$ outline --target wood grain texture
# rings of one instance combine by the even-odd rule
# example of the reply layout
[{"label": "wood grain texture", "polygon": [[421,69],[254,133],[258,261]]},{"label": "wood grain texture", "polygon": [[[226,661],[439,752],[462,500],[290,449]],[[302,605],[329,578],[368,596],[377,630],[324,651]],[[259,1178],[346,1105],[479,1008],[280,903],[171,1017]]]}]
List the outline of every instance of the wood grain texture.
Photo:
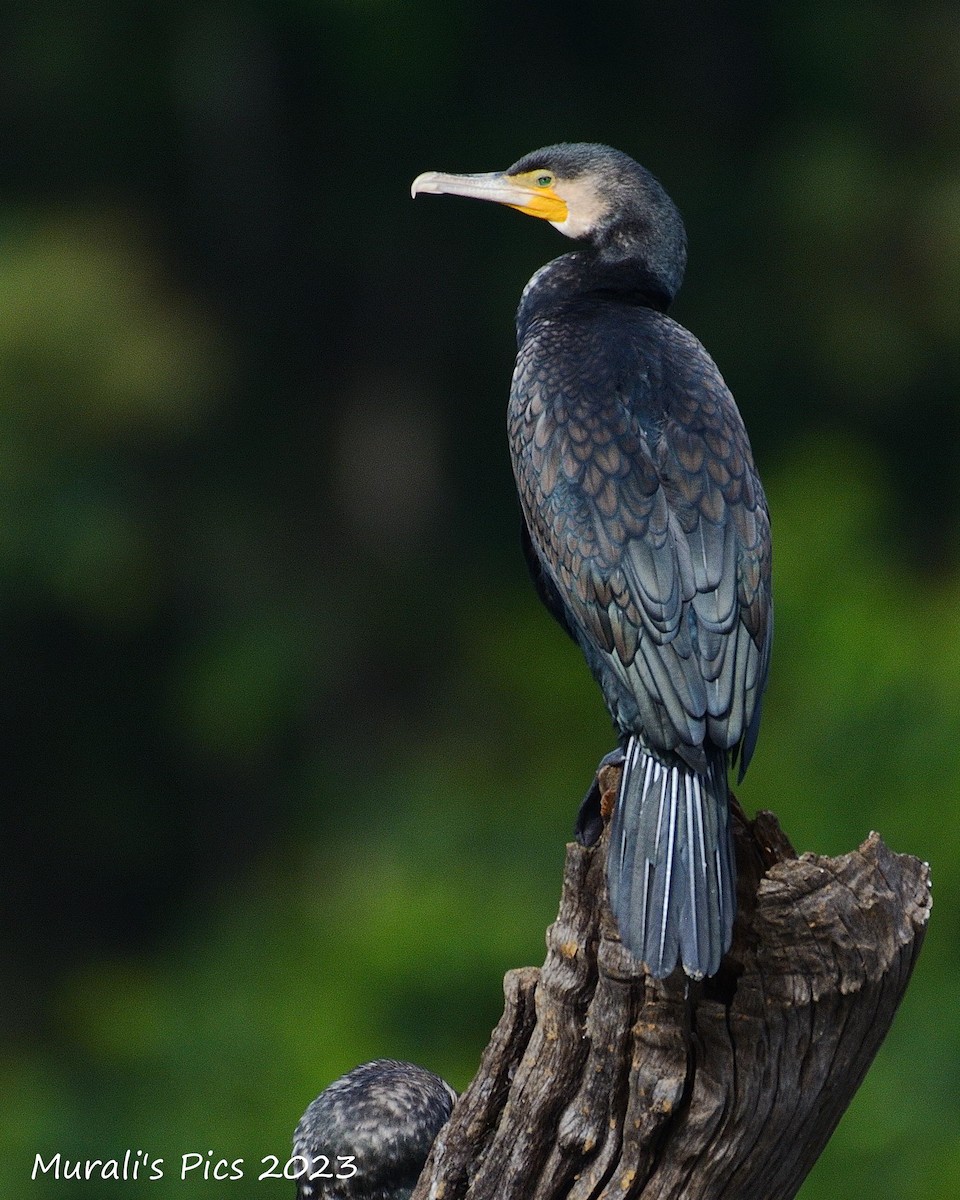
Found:
[{"label": "wood grain texture", "polygon": [[[506,1006],[477,1073],[437,1140],[412,1200],[784,1200],[795,1195],[856,1091],[891,1024],[921,946],[931,906],[928,865],[891,851],[872,833],[859,849],[837,858],[795,854],[772,814],[762,813],[750,823],[735,804],[739,912],[733,945],[718,976],[697,985],[676,974],[661,983],[648,977],[620,944],[606,904],[604,873],[606,834],[596,847],[568,846],[559,914],[548,932],[545,965],[508,972],[505,981]],[[619,769],[606,767],[605,797],[616,787]]]}]

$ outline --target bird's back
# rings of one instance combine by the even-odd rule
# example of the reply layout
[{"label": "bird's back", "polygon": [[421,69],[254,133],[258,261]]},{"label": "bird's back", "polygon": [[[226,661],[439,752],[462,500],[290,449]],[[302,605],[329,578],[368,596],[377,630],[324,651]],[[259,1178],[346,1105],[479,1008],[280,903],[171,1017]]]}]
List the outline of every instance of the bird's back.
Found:
[{"label": "bird's back", "polygon": [[704,769],[703,743],[725,750],[736,748],[751,729],[769,659],[770,617],[769,524],[765,502],[740,414],[715,364],[694,336],[660,311],[600,295],[543,306],[523,327],[509,409],[510,448],[524,516],[537,559],[567,607],[569,620],[622,730],[643,733],[651,749],[677,753],[694,768]]}]

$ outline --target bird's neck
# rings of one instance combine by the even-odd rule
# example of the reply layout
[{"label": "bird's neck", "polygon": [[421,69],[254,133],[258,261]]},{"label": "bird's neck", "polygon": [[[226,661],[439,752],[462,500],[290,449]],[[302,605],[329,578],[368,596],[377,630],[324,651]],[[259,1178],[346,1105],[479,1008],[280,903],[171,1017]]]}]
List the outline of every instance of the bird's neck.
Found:
[{"label": "bird's neck", "polygon": [[537,271],[525,287],[517,314],[518,337],[521,341],[532,321],[555,309],[586,300],[641,306],[664,312],[674,298],[660,279],[635,257],[602,255],[579,250],[551,261]]}]

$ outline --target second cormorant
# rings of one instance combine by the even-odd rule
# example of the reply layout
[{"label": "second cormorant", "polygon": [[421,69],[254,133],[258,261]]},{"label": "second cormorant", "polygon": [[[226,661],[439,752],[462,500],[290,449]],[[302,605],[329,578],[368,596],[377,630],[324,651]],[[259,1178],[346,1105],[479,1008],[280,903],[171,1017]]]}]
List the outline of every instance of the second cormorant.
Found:
[{"label": "second cormorant", "polygon": [[297,1200],[409,1200],[439,1131],[447,1121],[458,1096],[441,1077],[415,1064],[393,1060],[377,1060],[360,1065],[333,1082],[309,1105],[298,1124],[293,1138],[294,1165],[300,1169],[296,1194]]},{"label": "second cormorant", "polygon": [[686,262],[686,236],[679,212],[655,176],[623,153],[601,144],[560,144],[529,153],[505,172],[475,175],[421,174],[411,190],[489,199],[541,218],[577,242],[577,249],[541,267],[526,286],[517,312],[518,354],[509,404],[508,436],[524,521],[525,549],[541,598],[585,654],[621,737],[622,780],[613,816],[607,868],[610,899],[622,940],[655,977],[666,977],[680,964],[693,979],[715,974],[731,940],[735,908],[735,875],[726,771],[739,758],[741,777],[756,744],[772,637],[771,552],[768,510],[742,419],[716,365],[695,337],[665,314],[680,286]]}]

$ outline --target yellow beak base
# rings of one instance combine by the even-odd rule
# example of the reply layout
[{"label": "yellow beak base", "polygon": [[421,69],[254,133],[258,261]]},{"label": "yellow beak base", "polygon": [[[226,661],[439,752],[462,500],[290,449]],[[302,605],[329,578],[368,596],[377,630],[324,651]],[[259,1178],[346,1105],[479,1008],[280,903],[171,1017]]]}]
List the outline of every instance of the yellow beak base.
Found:
[{"label": "yellow beak base", "polygon": [[534,191],[530,192],[525,187],[517,189],[526,193],[523,202],[512,203],[508,205],[526,214],[553,222],[560,223],[567,221],[568,213],[566,202],[559,197],[552,188],[538,188]]}]

